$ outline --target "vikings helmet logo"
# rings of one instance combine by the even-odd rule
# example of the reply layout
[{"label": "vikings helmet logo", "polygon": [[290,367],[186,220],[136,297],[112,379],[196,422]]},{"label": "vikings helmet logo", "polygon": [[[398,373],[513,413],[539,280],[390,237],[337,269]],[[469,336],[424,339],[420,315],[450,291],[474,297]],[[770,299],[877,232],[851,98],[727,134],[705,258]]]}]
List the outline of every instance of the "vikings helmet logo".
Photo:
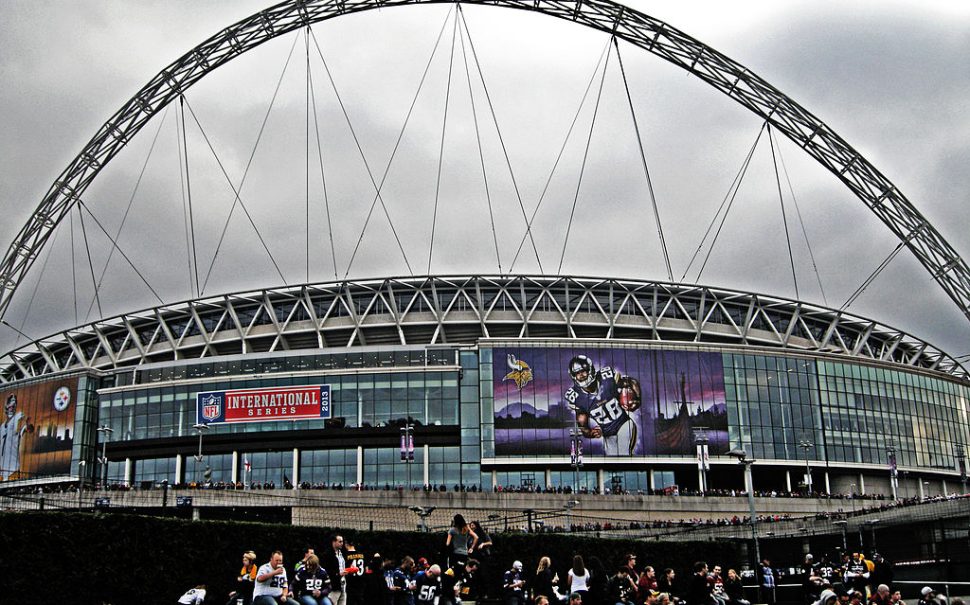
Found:
[{"label": "vikings helmet logo", "polygon": [[513,354],[508,354],[507,359],[507,364],[511,371],[505,376],[503,380],[512,380],[520,390],[533,380],[533,372],[531,368],[526,362],[518,360]]}]

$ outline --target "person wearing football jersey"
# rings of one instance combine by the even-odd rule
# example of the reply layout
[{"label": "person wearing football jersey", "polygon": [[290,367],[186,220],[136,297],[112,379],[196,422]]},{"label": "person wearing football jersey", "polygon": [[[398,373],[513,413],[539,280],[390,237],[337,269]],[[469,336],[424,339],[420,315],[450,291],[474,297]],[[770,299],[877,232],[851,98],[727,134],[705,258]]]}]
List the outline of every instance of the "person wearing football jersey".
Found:
[{"label": "person wearing football jersey", "polygon": [[564,398],[575,414],[578,427],[584,436],[591,439],[602,438],[605,456],[625,456],[634,454],[637,442],[638,427],[630,413],[636,411],[641,406],[641,389],[638,379],[623,376],[608,365],[597,370],[590,358],[585,355],[577,355],[570,360],[568,370],[574,384],[565,391]]},{"label": "person wearing football jersey", "polygon": [[345,546],[346,551],[345,558],[348,573],[346,578],[347,605],[364,605],[365,581],[365,574],[366,570],[365,557],[363,553],[357,550],[354,544],[347,540]]},{"label": "person wearing football jersey", "polygon": [[412,590],[414,587],[411,577],[414,566],[414,559],[409,556],[404,556],[400,565],[392,570],[388,584],[392,597],[392,605],[411,605],[413,595]]},{"label": "person wearing football jersey", "polygon": [[262,565],[258,570],[253,595],[253,605],[301,605],[289,596],[288,584],[286,570],[283,564],[283,556],[281,551],[275,551],[272,555],[270,561]]},{"label": "person wearing football jersey", "polygon": [[301,605],[333,605],[328,597],[331,587],[327,571],[320,566],[319,558],[315,554],[311,554],[303,561],[304,565],[296,572],[293,582],[293,592]]},{"label": "person wearing football jersey", "polygon": [[441,569],[439,565],[435,564],[429,567],[426,571],[421,571],[415,576],[414,583],[414,589],[415,605],[435,605],[441,593]]},{"label": "person wearing football jersey", "polygon": [[178,605],[200,605],[204,602],[206,594],[206,584],[200,584],[184,593],[178,600]]}]

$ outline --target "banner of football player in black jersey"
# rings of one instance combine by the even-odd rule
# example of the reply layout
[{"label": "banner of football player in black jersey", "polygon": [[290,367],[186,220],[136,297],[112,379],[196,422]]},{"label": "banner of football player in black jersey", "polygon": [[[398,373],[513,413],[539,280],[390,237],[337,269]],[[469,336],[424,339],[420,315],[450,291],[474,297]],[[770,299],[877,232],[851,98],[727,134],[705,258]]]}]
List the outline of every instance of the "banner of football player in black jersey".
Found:
[{"label": "banner of football player in black jersey", "polygon": [[568,455],[570,451],[570,429],[578,429],[584,437],[584,454],[590,456],[696,455],[695,439],[702,434],[707,438],[710,454],[723,454],[729,450],[722,359],[719,353],[625,349],[567,349],[502,347],[492,349],[496,456],[525,455]]},{"label": "banner of football player in black jersey", "polygon": [[77,377],[5,390],[0,388],[0,400],[4,407],[0,421],[0,482],[64,474],[70,473],[76,403]]}]

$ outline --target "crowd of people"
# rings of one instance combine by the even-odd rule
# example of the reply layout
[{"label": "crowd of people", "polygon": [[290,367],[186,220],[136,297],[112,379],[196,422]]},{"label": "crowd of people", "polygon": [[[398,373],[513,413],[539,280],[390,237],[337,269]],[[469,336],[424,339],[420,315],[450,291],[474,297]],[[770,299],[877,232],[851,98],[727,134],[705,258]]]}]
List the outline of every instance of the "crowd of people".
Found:
[{"label": "crowd of people", "polygon": [[[308,546],[294,566],[287,568],[281,551],[274,551],[261,566],[252,550],[243,553],[234,589],[226,598],[210,594],[210,601],[232,605],[468,605],[488,598],[509,605],[747,605],[754,601],[774,605],[781,580],[789,582],[796,578],[784,577],[765,558],[756,569],[757,587],[744,587],[740,572],[717,563],[696,562],[691,570],[660,569],[648,564],[640,564],[635,553],[626,552],[610,562],[576,553],[570,561],[554,563],[545,555],[528,568],[518,559],[506,570],[496,566],[491,538],[479,522],[467,522],[457,513],[442,543],[443,549],[427,557],[406,555],[397,560],[377,553],[367,555],[340,535],[334,535],[320,553]],[[808,554],[798,576],[805,605],[907,605],[893,586],[893,565],[876,553],[869,560],[860,552],[833,561],[824,555],[817,561]],[[186,592],[178,602],[183,605],[201,605],[206,599],[206,585],[199,585]],[[931,587],[925,587],[916,605],[946,605]]]}]

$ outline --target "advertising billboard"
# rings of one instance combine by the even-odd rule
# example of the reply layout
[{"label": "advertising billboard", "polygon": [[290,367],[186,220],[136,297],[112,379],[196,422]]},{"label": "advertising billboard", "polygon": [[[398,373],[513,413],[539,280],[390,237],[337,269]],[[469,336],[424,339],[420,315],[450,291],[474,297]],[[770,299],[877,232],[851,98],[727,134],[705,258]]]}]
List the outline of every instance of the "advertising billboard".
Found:
[{"label": "advertising billboard", "polygon": [[724,454],[729,450],[722,361],[721,354],[690,351],[664,351],[610,348],[562,349],[527,347],[499,347],[493,349],[493,376],[495,439],[495,456],[569,455],[575,449],[570,432],[579,432],[581,449],[586,456],[631,456],[676,455],[695,457],[697,440],[706,440],[710,454]]},{"label": "advertising billboard", "polygon": [[0,481],[8,481],[66,474],[70,472],[72,447],[74,438],[76,399],[78,379],[74,377],[0,391],[4,407],[0,429]]},{"label": "advertising billboard", "polygon": [[331,419],[331,385],[309,385],[307,386],[296,386],[203,392],[197,393],[197,421],[204,424],[217,423],[253,422],[308,419]]}]

